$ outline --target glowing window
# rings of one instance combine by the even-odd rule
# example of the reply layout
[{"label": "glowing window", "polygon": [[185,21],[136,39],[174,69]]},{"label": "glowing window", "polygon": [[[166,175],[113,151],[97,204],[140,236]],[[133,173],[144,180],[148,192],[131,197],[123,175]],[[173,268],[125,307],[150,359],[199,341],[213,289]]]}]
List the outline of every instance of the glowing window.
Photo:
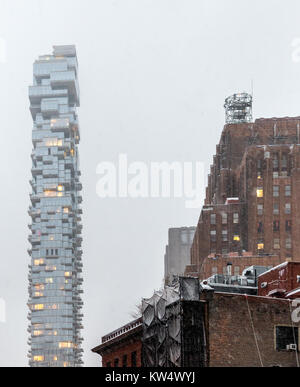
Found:
[{"label": "glowing window", "polygon": [[71,277],[72,276],[72,272],[65,272],[65,277]]},{"label": "glowing window", "polygon": [[34,261],[34,265],[36,266],[43,265],[45,263],[44,259],[37,259],[35,260]]},{"label": "glowing window", "polygon": [[259,250],[263,250],[264,248],[264,243],[260,243],[257,245],[257,249]]},{"label": "glowing window", "polygon": [[37,310],[43,310],[44,308],[44,304],[36,304],[35,306],[34,304],[34,309]]},{"label": "glowing window", "polygon": [[67,207],[66,206],[63,210],[64,213],[67,214],[69,213],[69,208]]},{"label": "glowing window", "polygon": [[63,191],[63,186],[61,185],[60,184],[57,188],[58,191],[61,192]]},{"label": "glowing window", "polygon": [[263,189],[257,189],[257,198],[263,198],[264,194],[264,193]]},{"label": "glowing window", "polygon": [[233,238],[233,240],[238,242],[239,240],[240,242],[240,236],[239,235],[235,235]]},{"label": "glowing window", "polygon": [[43,333],[43,331],[39,330],[35,330],[34,332],[34,336],[41,336]]},{"label": "glowing window", "polygon": [[57,355],[56,357],[55,355],[53,358],[54,361],[57,361],[58,359]]},{"label": "glowing window", "polygon": [[36,362],[43,362],[44,360],[44,356],[34,356],[33,360]]},{"label": "glowing window", "polygon": [[53,282],[53,278],[46,278],[46,283],[48,284],[52,284]]},{"label": "glowing window", "polygon": [[72,342],[60,342],[59,344],[59,348],[73,348],[74,346]]}]

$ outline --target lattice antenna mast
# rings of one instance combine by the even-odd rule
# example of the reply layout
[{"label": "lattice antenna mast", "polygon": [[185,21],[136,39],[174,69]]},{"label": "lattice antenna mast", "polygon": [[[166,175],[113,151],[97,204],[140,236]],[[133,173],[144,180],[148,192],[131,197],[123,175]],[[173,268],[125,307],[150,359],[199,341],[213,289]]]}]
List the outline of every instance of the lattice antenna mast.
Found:
[{"label": "lattice antenna mast", "polygon": [[226,116],[226,123],[229,124],[244,123],[248,123],[252,122],[253,117],[252,116],[252,105],[253,99],[251,94],[245,93],[238,93],[240,94],[235,94],[226,98],[224,107]]}]

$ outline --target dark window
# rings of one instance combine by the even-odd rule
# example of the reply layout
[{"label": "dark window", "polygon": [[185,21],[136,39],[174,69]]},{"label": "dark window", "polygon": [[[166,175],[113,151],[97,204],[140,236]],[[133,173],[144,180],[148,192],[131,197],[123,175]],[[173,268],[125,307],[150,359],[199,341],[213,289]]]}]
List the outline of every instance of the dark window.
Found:
[{"label": "dark window", "polygon": [[58,255],[58,249],[55,250],[55,255]]},{"label": "dark window", "polygon": [[119,367],[119,360],[117,357],[114,361],[114,367]]},{"label": "dark window", "polygon": [[106,365],[107,368],[111,368],[111,362],[107,362]]},{"label": "dark window", "polygon": [[135,351],[136,352],[132,352],[131,357],[131,366],[133,367],[137,367],[137,352]]},{"label": "dark window", "polygon": [[288,350],[288,346],[293,345],[297,345],[297,351],[298,349],[298,329],[297,327],[281,326],[277,326],[276,329],[276,350],[279,351],[284,350]]},{"label": "dark window", "polygon": [[279,232],[280,230],[280,222],[278,221],[274,221],[273,224],[273,231],[275,232]]},{"label": "dark window", "polygon": [[127,355],[123,355],[122,363],[122,367],[127,367]]},{"label": "dark window", "polygon": [[258,225],[258,233],[263,233],[263,222],[259,222]]},{"label": "dark window", "polygon": [[292,230],[292,221],[291,220],[287,220],[286,223],[286,231],[289,232]]}]

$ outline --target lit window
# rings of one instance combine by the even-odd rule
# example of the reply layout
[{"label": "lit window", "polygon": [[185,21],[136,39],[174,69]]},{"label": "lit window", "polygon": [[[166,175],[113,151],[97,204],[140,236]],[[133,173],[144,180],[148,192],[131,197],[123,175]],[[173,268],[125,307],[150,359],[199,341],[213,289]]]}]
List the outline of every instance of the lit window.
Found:
[{"label": "lit window", "polygon": [[75,345],[71,342],[60,342],[59,344],[59,348],[73,348],[74,346]]},{"label": "lit window", "polygon": [[257,249],[259,250],[263,250],[264,248],[264,243],[260,243],[257,245]]},{"label": "lit window", "polygon": [[43,310],[44,308],[44,304],[35,304],[34,307],[35,310]]},{"label": "lit window", "polygon": [[36,330],[35,332],[34,330],[34,336],[41,336],[43,333],[44,332],[40,330]]},{"label": "lit window", "polygon": [[54,361],[57,361],[58,359],[57,355],[56,357],[55,355],[53,358]]},{"label": "lit window", "polygon": [[240,240],[240,236],[238,235],[234,235],[233,240],[239,242]]},{"label": "lit window", "polygon": [[37,259],[35,260],[34,261],[34,265],[36,266],[43,265],[45,263],[44,259]]},{"label": "lit window", "polygon": [[58,191],[61,192],[63,191],[63,186],[61,185],[60,184],[57,188]]},{"label": "lit window", "polygon": [[72,272],[65,272],[65,277],[71,277],[72,276]]},{"label": "lit window", "polygon": [[52,284],[53,282],[53,278],[46,278],[46,280],[45,280],[47,284]]},{"label": "lit window", "polygon": [[43,297],[43,293],[41,292],[35,292],[34,295],[36,297]]},{"label": "lit window", "polygon": [[264,194],[264,193],[263,189],[257,189],[257,198],[263,198]]},{"label": "lit window", "polygon": [[33,362],[43,362],[44,360],[44,356],[34,356],[33,360],[35,361]]},{"label": "lit window", "polygon": [[69,213],[69,208],[67,207],[66,206],[63,210],[64,213],[67,214]]},{"label": "lit window", "polygon": [[49,239],[50,241],[54,241],[54,235],[49,235]]}]

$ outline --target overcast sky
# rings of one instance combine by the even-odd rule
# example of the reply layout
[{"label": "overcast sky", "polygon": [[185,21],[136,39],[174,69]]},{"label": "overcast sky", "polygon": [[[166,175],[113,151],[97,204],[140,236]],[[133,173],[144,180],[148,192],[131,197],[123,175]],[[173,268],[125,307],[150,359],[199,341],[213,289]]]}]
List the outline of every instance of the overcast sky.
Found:
[{"label": "overcast sky", "polygon": [[[195,226],[201,210],[187,210],[183,199],[100,199],[96,194],[96,166],[102,161],[116,162],[120,153],[127,153],[129,161],[202,161],[209,167],[224,124],[223,102],[226,96],[238,91],[251,91],[252,79],[254,86],[254,117],[300,116],[300,66],[292,44],[300,35],[299,15],[300,5],[299,0],[88,0],[0,0],[0,77],[1,141],[0,164],[1,179],[0,202],[0,231],[1,245],[0,268],[0,297],[7,302],[7,323],[0,323],[0,366],[27,366],[27,282],[29,258],[27,254],[30,217],[28,213],[30,185],[32,119],[29,111],[28,88],[32,81],[32,63],[41,54],[51,54],[53,44],[76,44],[80,71],[81,105],[79,112],[82,139],[80,149],[83,190],[84,286],[84,335],[85,364],[89,366],[99,365],[100,358],[89,350],[100,343],[101,336],[130,321],[130,313],[142,297],[149,297],[155,288],[160,288],[163,276],[163,258],[169,227]],[[3,50],[4,42],[6,46],[6,56]]]}]

